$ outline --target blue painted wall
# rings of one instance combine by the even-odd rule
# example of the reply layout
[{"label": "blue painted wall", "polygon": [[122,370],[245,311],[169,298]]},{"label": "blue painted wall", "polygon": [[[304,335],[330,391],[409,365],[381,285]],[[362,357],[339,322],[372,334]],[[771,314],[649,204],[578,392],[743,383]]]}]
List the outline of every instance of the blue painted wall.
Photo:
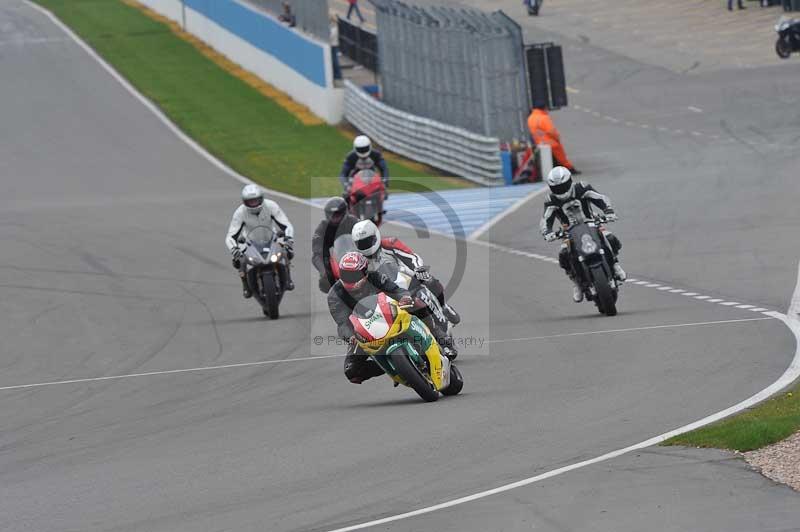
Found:
[{"label": "blue painted wall", "polygon": [[259,13],[247,8],[233,0],[185,0],[185,5],[254,46],[274,57],[320,87],[326,87],[325,62],[325,52],[323,47],[304,38],[280,23]]}]

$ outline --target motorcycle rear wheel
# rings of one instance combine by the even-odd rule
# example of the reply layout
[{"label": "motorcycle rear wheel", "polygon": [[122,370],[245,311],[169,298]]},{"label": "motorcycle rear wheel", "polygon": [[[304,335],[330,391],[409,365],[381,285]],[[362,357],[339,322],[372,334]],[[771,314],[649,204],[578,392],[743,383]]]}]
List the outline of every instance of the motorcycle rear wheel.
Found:
[{"label": "motorcycle rear wheel", "polygon": [[775,45],[775,49],[778,56],[783,59],[788,59],[792,53],[791,47],[787,40],[783,38],[778,38]]},{"label": "motorcycle rear wheel", "polygon": [[439,392],[429,380],[423,376],[419,368],[413,363],[405,349],[403,348],[398,350],[390,356],[392,364],[398,374],[402,377],[403,381],[411,387],[425,402],[434,402],[438,400],[439,396]]}]

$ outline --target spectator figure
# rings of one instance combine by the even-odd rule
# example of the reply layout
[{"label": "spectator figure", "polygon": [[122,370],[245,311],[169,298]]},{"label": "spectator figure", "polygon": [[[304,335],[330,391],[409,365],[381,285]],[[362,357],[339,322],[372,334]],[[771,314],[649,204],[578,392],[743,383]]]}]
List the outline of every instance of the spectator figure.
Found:
[{"label": "spectator figure", "polygon": [[330,20],[330,41],[332,57],[333,76],[334,80],[341,80],[342,78],[341,69],[339,61],[339,38],[338,17],[335,15],[331,15]]},{"label": "spectator figure", "polygon": [[358,3],[358,0],[348,0],[349,6],[348,11],[346,16],[347,20],[350,20],[352,14],[354,11],[362,23],[364,22],[364,18],[361,13]]},{"label": "spectator figure", "polygon": [[[737,0],[738,8],[739,9],[745,9],[747,8],[743,5],[742,0]],[[728,10],[731,11],[733,10],[733,1],[735,0],[728,0]]]},{"label": "spectator figure", "polygon": [[278,17],[280,21],[286,24],[290,27],[296,27],[296,18],[291,9],[289,2],[285,1],[282,3],[283,9],[283,13]]},{"label": "spectator figure", "polygon": [[580,173],[569,160],[561,143],[560,135],[553,123],[546,109],[542,107],[538,107],[533,109],[528,119],[528,126],[535,145],[546,144],[550,145],[552,152],[554,166],[562,166],[566,168],[574,175],[579,175]]}]

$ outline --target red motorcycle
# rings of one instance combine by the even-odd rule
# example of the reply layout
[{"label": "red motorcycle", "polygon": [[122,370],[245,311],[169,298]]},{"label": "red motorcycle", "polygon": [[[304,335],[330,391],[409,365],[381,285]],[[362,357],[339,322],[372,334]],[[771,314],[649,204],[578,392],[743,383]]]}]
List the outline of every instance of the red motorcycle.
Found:
[{"label": "red motorcycle", "polygon": [[358,171],[353,175],[350,187],[347,196],[348,203],[351,214],[361,220],[370,220],[378,226],[382,224],[382,217],[385,212],[383,206],[386,196],[386,191],[381,174],[370,169],[363,169]]}]

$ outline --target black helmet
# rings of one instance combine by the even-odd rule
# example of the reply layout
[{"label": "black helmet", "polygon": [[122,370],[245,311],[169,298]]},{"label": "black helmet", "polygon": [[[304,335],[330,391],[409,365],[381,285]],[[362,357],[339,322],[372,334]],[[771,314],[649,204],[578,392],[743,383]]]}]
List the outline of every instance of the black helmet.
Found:
[{"label": "black helmet", "polygon": [[347,211],[347,204],[343,198],[338,196],[329,199],[326,203],[324,208],[325,216],[329,223],[336,225],[340,223]]}]

